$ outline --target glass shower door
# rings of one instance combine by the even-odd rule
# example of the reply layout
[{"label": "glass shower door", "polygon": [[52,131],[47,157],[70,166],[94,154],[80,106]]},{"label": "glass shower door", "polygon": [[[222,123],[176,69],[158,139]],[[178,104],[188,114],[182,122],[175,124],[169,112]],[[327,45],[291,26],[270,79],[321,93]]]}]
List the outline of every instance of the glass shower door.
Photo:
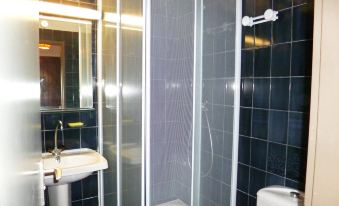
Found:
[{"label": "glass shower door", "polygon": [[240,49],[239,38],[235,38],[241,35],[238,18],[241,6],[241,1],[231,0],[196,0],[195,39],[195,76],[194,87],[193,148],[193,157],[194,161],[193,178],[192,201],[194,206],[214,205],[221,206],[234,205],[235,199],[237,160],[237,148],[239,113],[239,96],[240,62],[239,53]]},{"label": "glass shower door", "polygon": [[103,152],[109,164],[109,168],[104,171],[103,180],[104,205],[109,206],[136,206],[143,205],[142,200],[142,165],[144,164],[142,160],[142,94],[143,44],[143,0],[118,0],[116,1],[103,1],[103,11],[104,15],[103,26],[103,51],[103,98],[102,108],[103,132]]},{"label": "glass shower door", "polygon": [[121,96],[121,144],[120,148],[121,170],[121,206],[136,206],[143,205],[142,200],[142,166],[143,162],[142,157],[142,101],[143,95],[142,88],[143,60],[142,62],[143,34],[143,0],[125,0],[121,2],[121,83],[122,87]]}]

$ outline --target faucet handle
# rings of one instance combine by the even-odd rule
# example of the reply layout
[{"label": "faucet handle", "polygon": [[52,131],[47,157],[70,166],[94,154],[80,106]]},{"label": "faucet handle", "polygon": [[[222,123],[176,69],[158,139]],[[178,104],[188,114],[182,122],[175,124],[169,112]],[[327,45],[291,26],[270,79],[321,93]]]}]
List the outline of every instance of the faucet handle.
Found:
[{"label": "faucet handle", "polygon": [[[66,150],[66,147],[64,145],[60,145],[57,147],[58,151],[58,152],[62,152],[62,151]],[[56,152],[55,149],[56,148],[51,148],[46,151],[49,153],[54,154]]]},{"label": "faucet handle", "polygon": [[54,168],[54,177],[56,181],[59,181],[60,180],[62,176],[62,172],[61,168],[57,167],[58,168]]}]

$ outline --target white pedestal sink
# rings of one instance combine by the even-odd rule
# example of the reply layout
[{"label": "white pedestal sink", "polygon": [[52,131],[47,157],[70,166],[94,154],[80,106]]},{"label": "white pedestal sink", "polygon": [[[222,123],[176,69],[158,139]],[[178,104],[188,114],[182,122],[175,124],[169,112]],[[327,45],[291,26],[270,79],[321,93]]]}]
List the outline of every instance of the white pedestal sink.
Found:
[{"label": "white pedestal sink", "polygon": [[52,170],[58,167],[62,170],[62,175],[60,180],[56,181],[53,176],[45,176],[45,185],[48,186],[49,194],[49,198],[50,206],[71,206],[71,198],[70,183],[80,180],[89,176],[95,171],[106,169],[108,167],[107,160],[100,154],[93,150],[84,148],[84,149],[65,150],[61,154],[61,160],[59,164],[54,157],[49,153],[45,153],[42,155],[44,170]]}]

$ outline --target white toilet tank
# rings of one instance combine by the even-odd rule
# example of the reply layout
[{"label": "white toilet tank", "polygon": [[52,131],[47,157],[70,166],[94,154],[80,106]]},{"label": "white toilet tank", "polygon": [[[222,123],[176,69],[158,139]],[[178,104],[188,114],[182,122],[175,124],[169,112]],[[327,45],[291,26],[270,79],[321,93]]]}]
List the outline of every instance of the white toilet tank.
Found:
[{"label": "white toilet tank", "polygon": [[304,193],[301,192],[297,190],[291,188],[279,186],[272,186],[261,189],[257,193],[257,206],[302,206],[304,201]]}]

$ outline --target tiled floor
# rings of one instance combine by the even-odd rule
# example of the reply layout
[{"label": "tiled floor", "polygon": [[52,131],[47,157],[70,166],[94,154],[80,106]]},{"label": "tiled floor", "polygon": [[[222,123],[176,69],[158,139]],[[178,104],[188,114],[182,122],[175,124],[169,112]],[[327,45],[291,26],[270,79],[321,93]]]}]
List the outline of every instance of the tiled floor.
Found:
[{"label": "tiled floor", "polygon": [[172,201],[165,203],[163,203],[156,206],[187,206],[187,204],[186,204],[182,201],[178,199],[173,201]]}]

